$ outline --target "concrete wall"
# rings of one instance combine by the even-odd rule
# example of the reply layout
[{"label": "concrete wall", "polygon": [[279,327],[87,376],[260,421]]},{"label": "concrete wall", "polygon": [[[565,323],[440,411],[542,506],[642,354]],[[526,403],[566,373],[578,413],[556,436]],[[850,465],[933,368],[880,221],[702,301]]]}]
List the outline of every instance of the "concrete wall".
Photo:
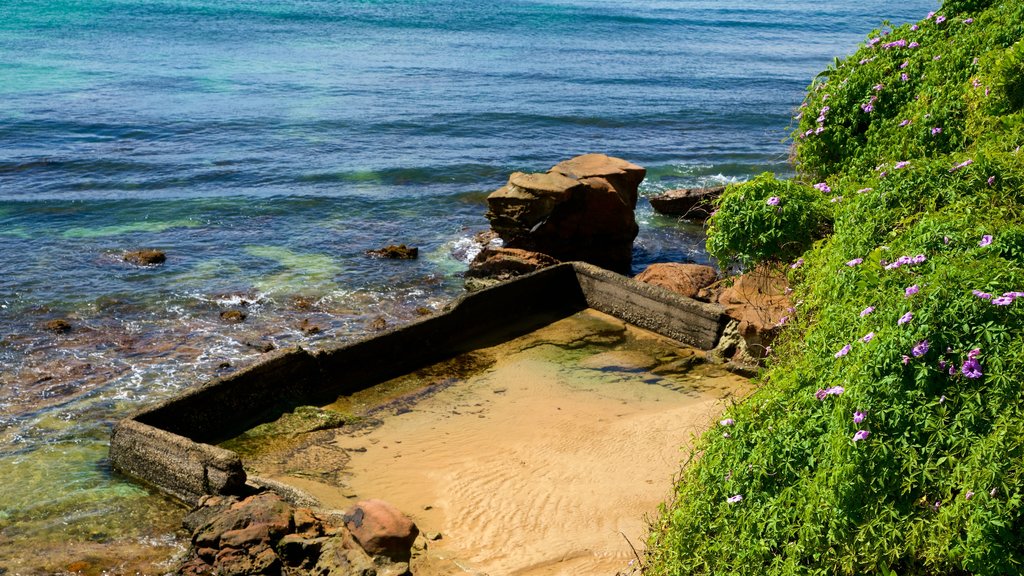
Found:
[{"label": "concrete wall", "polygon": [[111,439],[110,457],[114,468],[185,502],[194,503],[204,494],[237,493],[244,485],[246,477],[238,454],[211,445],[236,436],[262,422],[271,421],[301,405],[323,405],[349,394],[430,364],[476,349],[506,341],[590,307],[696,347],[713,349],[726,322],[720,307],[700,303],[586,264],[572,263],[552,267],[460,298],[444,313],[360,340],[313,354],[299,348],[275,352],[264,360],[237,373],[214,380],[133,415],[115,426]]}]

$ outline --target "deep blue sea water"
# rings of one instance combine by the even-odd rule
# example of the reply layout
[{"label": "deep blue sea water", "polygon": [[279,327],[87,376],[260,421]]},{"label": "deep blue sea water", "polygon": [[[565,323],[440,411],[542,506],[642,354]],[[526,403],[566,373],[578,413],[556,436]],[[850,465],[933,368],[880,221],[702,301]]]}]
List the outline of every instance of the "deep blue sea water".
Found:
[{"label": "deep blue sea water", "polygon": [[[515,170],[540,171],[576,154],[602,151],[648,167],[643,197],[671,188],[742,180],[766,170],[787,172],[789,120],[811,78],[835,57],[847,54],[885,19],[898,23],[921,19],[937,1],[633,1],[588,0],[481,2],[460,0],[0,0],[0,571],[48,573],[84,558],[90,570],[118,567],[118,557],[134,554],[148,573],[182,545],[175,533],[179,510],[110,473],[104,461],[109,424],[137,407],[254,359],[263,346],[308,345],[365,335],[378,317],[393,325],[415,317],[417,308],[437,309],[460,292],[465,247],[473,233],[486,228],[484,198]],[[705,261],[700,228],[658,216],[641,200],[635,266],[665,260]],[[368,259],[365,250],[399,242],[421,247],[415,263]],[[144,269],[122,263],[122,252],[144,246],[167,251],[165,265]],[[43,327],[56,317],[70,321],[73,331],[58,336]],[[226,324],[219,313],[233,308],[249,314],[242,324]]]}]

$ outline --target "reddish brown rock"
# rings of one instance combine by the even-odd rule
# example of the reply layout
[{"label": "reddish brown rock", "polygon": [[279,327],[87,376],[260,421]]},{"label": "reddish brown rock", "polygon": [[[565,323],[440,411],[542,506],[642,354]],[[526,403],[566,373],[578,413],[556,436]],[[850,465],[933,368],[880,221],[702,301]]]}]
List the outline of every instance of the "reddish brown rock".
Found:
[{"label": "reddish brown rock", "polygon": [[680,263],[659,263],[651,265],[634,278],[637,280],[662,287],[690,298],[696,298],[701,290],[713,284],[717,279],[717,272],[714,268],[704,265]]},{"label": "reddish brown rock", "polygon": [[375,556],[384,556],[396,562],[407,562],[410,558],[412,545],[420,532],[412,520],[390,504],[382,500],[372,499],[359,502],[344,515],[345,526],[364,550]]},{"label": "reddish brown rock", "polygon": [[778,333],[780,322],[783,318],[793,315],[790,311],[792,305],[786,293],[789,284],[782,268],[762,266],[739,276],[735,277],[731,285],[723,288],[717,296],[718,302],[724,306],[727,314],[738,322],[738,330],[746,345],[746,351],[752,358],[761,358],[765,356],[765,348],[770,345]]},{"label": "reddish brown rock", "polygon": [[362,540],[357,540],[346,526],[335,524],[307,508],[295,508],[273,492],[263,492],[243,499],[229,496],[206,497],[185,519],[185,527],[193,531],[192,544],[186,559],[177,570],[178,574],[248,575],[253,574],[295,576],[310,574],[328,574],[338,576],[362,576],[368,573],[398,574],[407,572],[407,564],[388,564],[394,559],[410,559],[412,541],[416,536],[415,526],[396,510],[375,501],[358,504]]},{"label": "reddish brown rock", "polygon": [[507,279],[558,264],[559,260],[542,253],[514,248],[485,248],[473,261],[470,268],[466,273],[466,277]]},{"label": "reddish brown rock", "polygon": [[502,239],[506,247],[541,252],[561,261],[580,260],[620,272],[628,272],[632,256],[632,243],[638,231],[634,215],[638,187],[645,175],[645,169],[624,160],[600,154],[587,154],[559,163],[546,173],[512,173],[507,184],[489,195],[487,216],[493,229]]},{"label": "reddish brown rock", "polygon": [[166,262],[166,253],[160,250],[144,249],[143,250],[131,251],[124,253],[123,260],[129,263],[142,266],[152,266]]},{"label": "reddish brown rock", "polygon": [[649,201],[656,212],[668,215],[679,216],[683,218],[704,222],[714,210],[713,203],[725,190],[725,185],[706,188],[694,188],[670,190],[656,196],[650,197]]}]

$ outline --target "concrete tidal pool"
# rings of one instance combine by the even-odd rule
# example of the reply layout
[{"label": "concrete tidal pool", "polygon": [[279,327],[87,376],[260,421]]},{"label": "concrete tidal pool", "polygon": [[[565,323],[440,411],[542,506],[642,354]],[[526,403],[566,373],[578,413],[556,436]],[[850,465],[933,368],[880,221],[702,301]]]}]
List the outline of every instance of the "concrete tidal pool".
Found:
[{"label": "concrete tidal pool", "polygon": [[563,264],[463,297],[441,314],[359,341],[314,353],[299,349],[279,352],[251,368],[212,381],[119,422],[111,434],[111,461],[115,468],[191,505],[209,495],[240,496],[268,486],[291,500],[327,510],[343,508],[357,500],[384,498],[419,522],[422,534],[412,568],[420,574],[475,573],[509,574],[590,573],[623,568],[644,534],[643,516],[670,496],[671,479],[681,460],[679,449],[716,417],[728,397],[744,392],[747,382],[703,361],[704,352],[716,346],[727,322],[720,307],[695,301],[585,264]]}]

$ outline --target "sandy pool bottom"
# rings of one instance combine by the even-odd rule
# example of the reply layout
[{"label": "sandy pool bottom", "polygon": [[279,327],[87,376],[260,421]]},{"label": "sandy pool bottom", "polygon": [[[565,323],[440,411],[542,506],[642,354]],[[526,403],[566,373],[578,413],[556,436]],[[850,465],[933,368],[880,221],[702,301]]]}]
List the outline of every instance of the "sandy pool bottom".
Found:
[{"label": "sandy pool bottom", "polygon": [[[710,365],[692,365],[701,353],[591,310],[511,342],[473,354],[485,367],[422,398],[374,413],[380,424],[352,431],[342,428],[323,441],[261,467],[259,474],[302,488],[330,508],[346,508],[358,499],[384,498],[413,517],[423,535],[411,567],[415,575],[466,574],[512,575],[611,574],[628,571],[635,549],[642,555],[648,519],[672,496],[673,480],[695,435],[713,425],[729,400],[747,392],[747,381]],[[399,391],[412,387],[415,375],[387,385]],[[300,463],[315,461],[320,474],[305,473]],[[359,399],[344,398],[341,406],[351,410]],[[337,455],[337,467],[324,463]]]}]

